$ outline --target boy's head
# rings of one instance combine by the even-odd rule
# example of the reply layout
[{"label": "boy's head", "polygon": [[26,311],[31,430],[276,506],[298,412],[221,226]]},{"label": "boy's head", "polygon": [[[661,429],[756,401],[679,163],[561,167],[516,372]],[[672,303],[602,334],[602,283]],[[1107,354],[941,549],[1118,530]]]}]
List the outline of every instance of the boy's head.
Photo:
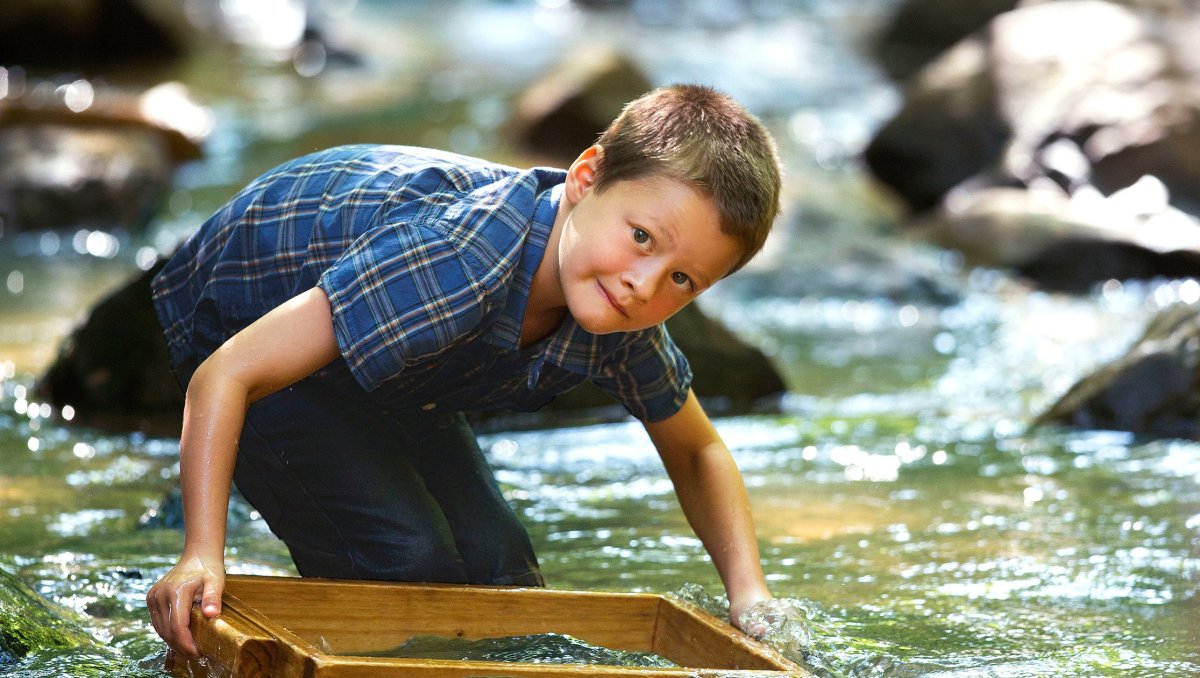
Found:
[{"label": "boy's head", "polygon": [[603,152],[596,174],[594,189],[600,192],[620,181],[659,176],[675,179],[693,187],[712,200],[718,214],[721,231],[738,242],[742,253],[730,273],[741,268],[762,248],[778,210],[781,181],[780,165],[774,143],[762,124],[729,96],[702,85],[678,84],[657,89],[629,103],[597,141]]}]

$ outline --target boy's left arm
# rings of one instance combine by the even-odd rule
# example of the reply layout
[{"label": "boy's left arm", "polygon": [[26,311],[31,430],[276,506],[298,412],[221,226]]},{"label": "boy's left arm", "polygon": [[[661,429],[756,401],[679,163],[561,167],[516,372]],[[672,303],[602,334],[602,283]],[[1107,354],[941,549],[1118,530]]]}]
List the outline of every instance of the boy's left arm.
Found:
[{"label": "boy's left arm", "polygon": [[723,582],[730,602],[730,619],[737,626],[742,612],[754,603],[771,598],[762,571],[756,537],[744,483],[732,457],[691,390],[680,412],[662,421],[644,424],[668,472],[687,520],[708,551]]}]

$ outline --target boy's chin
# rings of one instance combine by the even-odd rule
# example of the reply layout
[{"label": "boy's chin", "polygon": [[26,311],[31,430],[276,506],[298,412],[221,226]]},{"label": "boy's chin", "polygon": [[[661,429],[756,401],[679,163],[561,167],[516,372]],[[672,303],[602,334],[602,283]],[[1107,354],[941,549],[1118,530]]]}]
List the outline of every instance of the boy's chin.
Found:
[{"label": "boy's chin", "polygon": [[626,332],[635,332],[650,328],[659,323],[645,324],[640,324],[628,322],[616,324],[609,320],[592,321],[575,317],[576,323],[585,330],[591,334],[596,335],[602,335]]}]

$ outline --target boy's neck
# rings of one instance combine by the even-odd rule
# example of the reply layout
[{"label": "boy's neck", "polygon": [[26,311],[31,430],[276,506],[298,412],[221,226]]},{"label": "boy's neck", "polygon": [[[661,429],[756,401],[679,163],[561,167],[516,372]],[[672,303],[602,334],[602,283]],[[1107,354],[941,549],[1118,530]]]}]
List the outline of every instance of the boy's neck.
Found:
[{"label": "boy's neck", "polygon": [[560,201],[543,256],[534,274],[521,327],[520,347],[525,347],[540,340],[555,330],[561,323],[567,314],[567,308],[559,274],[558,257],[558,248],[563,226],[570,212],[569,202],[565,198]]}]

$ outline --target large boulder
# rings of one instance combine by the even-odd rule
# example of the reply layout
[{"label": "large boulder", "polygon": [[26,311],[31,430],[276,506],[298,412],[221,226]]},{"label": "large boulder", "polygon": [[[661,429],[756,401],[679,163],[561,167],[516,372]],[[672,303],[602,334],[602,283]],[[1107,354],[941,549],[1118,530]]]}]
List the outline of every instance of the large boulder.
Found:
[{"label": "large boulder", "polygon": [[149,223],[170,187],[174,171],[179,164],[201,157],[201,143],[212,127],[212,113],[191,101],[181,85],[167,84],[137,91],[110,88],[87,80],[26,82],[18,69],[0,69],[9,94],[0,98],[0,219],[6,231],[54,229],[140,230]]},{"label": "large boulder", "polygon": [[169,432],[178,429],[183,406],[183,394],[170,368],[166,345],[151,300],[151,280],[164,263],[160,262],[99,302],[86,320],[63,341],[56,359],[34,387],[38,393],[57,406],[71,405],[75,410],[77,423],[111,429],[128,430],[140,429]]},{"label": "large boulder", "polygon": [[0,217],[6,228],[15,231],[82,228],[94,230],[140,230],[151,220],[170,186],[173,169],[160,135],[144,129],[114,129],[92,126],[70,126],[51,124],[18,124],[0,127]]},{"label": "large boulder", "polygon": [[[1200,41],[1200,22],[1096,0],[1066,0],[1022,7],[996,16],[986,27],[954,46],[915,75],[902,110],[877,133],[864,155],[870,169],[908,204],[916,216],[911,222],[940,243],[983,256],[980,263],[1017,268],[1035,276],[1051,264],[1077,268],[1053,273],[1059,287],[1086,289],[1097,275],[1121,278],[1200,273],[1190,266],[1200,223],[1200,86],[1200,64],[1191,47]],[[1088,264],[1092,255],[1108,260],[1102,267]],[[1014,192],[1029,192],[1025,198],[1013,198]]]},{"label": "large boulder", "polygon": [[557,67],[546,73],[523,90],[514,103],[514,113],[508,124],[508,132],[518,147],[535,158],[564,166],[570,163],[585,149],[594,143],[627,102],[650,90],[652,86],[646,75],[626,56],[620,52],[607,47],[587,47],[571,53]]},{"label": "large boulder", "polygon": [[1035,420],[1035,426],[1058,424],[1090,429],[1122,430],[1148,436],[1200,440],[1200,395],[1196,387],[1200,382],[1200,306],[1180,304],[1163,311],[1151,321],[1144,334],[1125,355],[1105,365],[1076,384],[1057,402]]},{"label": "large boulder", "polygon": [[[874,37],[873,51],[882,68],[895,80],[904,81],[962,39],[983,28],[995,17],[1007,11],[1058,0],[978,0],[974,2],[962,2],[958,0],[903,0],[895,9],[884,26]],[[1154,12],[1175,18],[1189,19],[1194,11],[1194,5],[1188,0],[1107,0],[1116,4]]]}]

